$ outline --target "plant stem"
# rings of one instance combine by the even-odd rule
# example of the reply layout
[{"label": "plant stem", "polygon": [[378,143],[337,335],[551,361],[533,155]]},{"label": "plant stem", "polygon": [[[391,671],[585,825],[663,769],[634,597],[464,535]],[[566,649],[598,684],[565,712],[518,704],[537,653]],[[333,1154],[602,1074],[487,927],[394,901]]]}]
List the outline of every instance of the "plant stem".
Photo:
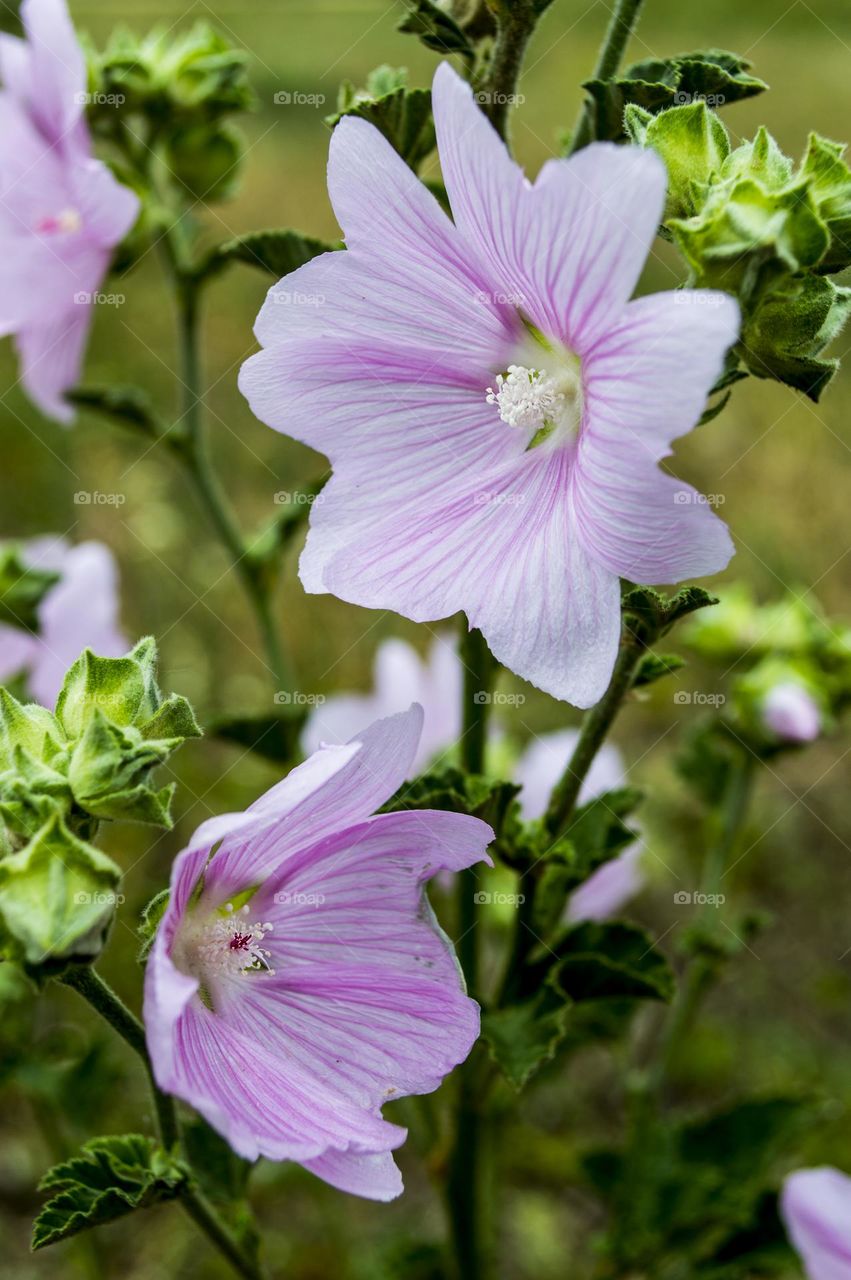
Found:
[{"label": "plant stem", "polygon": [[582,785],[601,745],[606,737],[631,685],[637,664],[643,653],[643,645],[629,632],[625,631],[609,685],[601,700],[590,710],[584,720],[576,747],[564,773],[552,793],[544,820],[547,831],[554,839],[562,833],[573,812]]},{"label": "plant stem", "polygon": [[[593,73],[593,79],[606,80],[612,78],[618,70],[629,39],[637,24],[643,0],[618,0],[610,20]],[[594,104],[587,96],[577,120],[568,154],[573,154],[588,145],[593,139]]]},{"label": "plant stem", "polygon": [[[113,1028],[142,1059],[150,1082],[162,1144],[168,1150],[173,1150],[180,1142],[179,1124],[173,1098],[162,1092],[156,1082],[147,1048],[144,1026],[95,970],[89,966],[78,966],[67,971],[60,980],[79,993]],[[180,1199],[184,1209],[244,1280],[262,1280],[262,1273],[221,1220],[214,1208],[195,1185],[190,1184],[181,1193]]]},{"label": "plant stem", "polygon": [[[471,1056],[458,1070],[455,1130],[447,1177],[446,1193],[455,1267],[459,1280],[481,1280],[488,1274],[490,1249],[485,1226],[487,1161],[483,1149],[482,1092],[479,1086],[479,1065],[482,1048],[476,1045]],[[481,632],[464,630],[460,647],[464,676],[462,717],[461,762],[466,772],[479,774],[484,771],[487,739],[487,724],[496,665]],[[456,895],[457,905],[458,955],[470,993],[475,995],[479,985],[479,944],[476,893],[478,881],[473,868],[458,872]]]},{"label": "plant stem", "polygon": [[538,17],[533,0],[515,0],[504,7],[497,19],[497,33],[487,80],[483,105],[486,113],[502,139],[507,142],[509,109],[515,98],[521,68],[527,45],[535,26]]},{"label": "plant stem", "polygon": [[144,1026],[94,969],[89,966],[78,966],[68,970],[61,980],[66,985],[73,988],[99,1013],[142,1059],[148,1076],[156,1111],[161,1138],[165,1148],[172,1150],[179,1140],[179,1131],[174,1100],[160,1090],[155,1080],[147,1049]]},{"label": "plant stem", "polygon": [[172,445],[184,463],[211,522],[229,555],[254,611],[266,654],[266,661],[277,690],[292,688],[291,665],[283,648],[272,610],[272,583],[268,565],[253,555],[211,462],[202,418],[201,377],[198,336],[199,322],[200,284],[190,268],[183,263],[180,246],[167,238],[167,258],[177,294],[183,407],[180,430],[171,437]]}]

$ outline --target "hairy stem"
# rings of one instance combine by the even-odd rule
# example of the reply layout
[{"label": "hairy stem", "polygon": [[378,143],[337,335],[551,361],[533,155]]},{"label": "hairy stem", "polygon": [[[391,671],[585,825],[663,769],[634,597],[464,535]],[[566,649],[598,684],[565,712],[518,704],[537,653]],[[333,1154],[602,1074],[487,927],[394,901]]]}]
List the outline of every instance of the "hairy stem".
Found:
[{"label": "hairy stem", "polygon": [[[446,1193],[456,1275],[459,1280],[481,1280],[488,1275],[490,1248],[485,1224],[487,1164],[481,1111],[482,1093],[478,1083],[482,1046],[477,1046],[458,1072],[455,1129],[446,1185]],[[461,656],[464,673],[461,751],[462,766],[468,773],[483,773],[485,765],[488,716],[496,665],[482,634],[475,629],[462,633]],[[465,869],[457,875],[457,905],[458,955],[471,994],[476,994],[479,984],[479,944],[476,895],[477,881],[474,869]]]},{"label": "hairy stem", "polygon": [[[637,23],[643,0],[619,0],[613,11],[593,73],[593,79],[607,80],[617,73],[629,39]],[[593,139],[594,104],[586,97],[574,128],[569,154],[573,154],[588,145]]]},{"label": "hairy stem", "polygon": [[500,136],[507,142],[509,111],[515,100],[520,73],[526,49],[537,20],[536,8],[533,0],[514,0],[510,5],[506,4],[497,19],[497,33],[484,93],[483,107],[486,113]]},{"label": "hairy stem", "polygon": [[[143,1024],[91,966],[80,966],[69,970],[62,976],[61,981],[78,992],[110,1025],[138,1055],[144,1064],[150,1083],[162,1145],[172,1151],[180,1142],[180,1132],[174,1098],[162,1092],[156,1082],[147,1048]],[[190,1184],[181,1194],[181,1205],[217,1249],[230,1263],[238,1275],[249,1280],[263,1280],[262,1273],[254,1264],[196,1185]]]}]

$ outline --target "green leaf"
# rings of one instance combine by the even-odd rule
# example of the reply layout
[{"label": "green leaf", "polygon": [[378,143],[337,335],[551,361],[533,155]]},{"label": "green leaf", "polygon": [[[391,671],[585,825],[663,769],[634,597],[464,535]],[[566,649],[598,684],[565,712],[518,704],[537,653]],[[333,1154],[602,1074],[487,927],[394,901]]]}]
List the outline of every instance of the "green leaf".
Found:
[{"label": "green leaf", "polygon": [[54,1193],[36,1217],[33,1229],[32,1248],[36,1250],[96,1226],[113,1221],[134,1211],[177,1198],[189,1181],[188,1169],[170,1157],[150,1139],[131,1134],[92,1139],[82,1147],[80,1154],[52,1168],[41,1181],[39,1189]]},{"label": "green leaf", "polygon": [[675,982],[673,972],[666,958],[655,947],[651,936],[643,929],[620,922],[589,922],[579,924],[568,930],[552,947],[559,959],[556,967],[560,986],[575,1002],[609,999],[653,999],[668,1001],[673,997]]},{"label": "green leaf", "polygon": [[398,153],[415,172],[423,160],[434,149],[436,141],[432,115],[430,90],[417,88],[411,89],[398,82],[408,74],[402,70],[383,67],[372,73],[365,91],[357,91],[348,86],[344,88],[339,111],[327,118],[327,124],[336,125],[344,116],[355,116],[372,124],[384,135]]},{"label": "green leaf", "polygon": [[518,785],[464,772],[452,765],[425,774],[410,782],[406,782],[382,807],[381,812],[390,812],[414,809],[437,809],[469,814],[488,822],[499,833],[520,790]]},{"label": "green leaf", "polygon": [[213,721],[207,726],[209,734],[248,749],[277,764],[289,765],[300,757],[300,736],[308,713],[303,708],[292,708],[272,715],[261,714],[238,717],[224,717]]},{"label": "green leaf", "polygon": [[695,1268],[695,1280],[748,1280],[756,1274],[761,1275],[794,1268],[797,1260],[789,1242],[779,1211],[777,1192],[767,1191],[760,1196],[745,1226],[736,1226],[717,1243],[709,1256],[702,1259]]},{"label": "green leaf", "polygon": [[558,985],[558,975],[549,975],[537,992],[525,1001],[485,1013],[482,1020],[482,1034],[489,1047],[491,1056],[512,1086],[519,1091],[546,1062],[552,1060],[567,1031],[572,1001]]},{"label": "green leaf", "polygon": [[39,623],[39,607],[44,598],[60,580],[60,574],[27,565],[22,559],[18,548],[13,545],[0,547],[0,623],[21,629],[37,632]]},{"label": "green leaf", "polygon": [[232,262],[240,262],[257,268],[271,274],[276,280],[285,277],[318,255],[342,248],[339,243],[329,243],[293,230],[266,230],[247,234],[224,243],[217,247],[199,269],[199,276],[208,276],[222,270]]},{"label": "green leaf", "polygon": [[160,418],[148,393],[139,388],[123,385],[96,384],[75,388],[67,394],[67,398],[78,407],[90,410],[142,434],[151,439],[158,439],[165,434],[165,425]]},{"label": "green leaf", "polygon": [[819,214],[827,226],[830,236],[830,246],[818,265],[818,272],[832,273],[843,269],[851,263],[851,171],[843,158],[846,149],[845,144],[836,143],[811,132],[808,142],[808,148],[802,163],[799,176],[806,179],[815,199]]},{"label": "green leaf", "polygon": [[475,58],[475,49],[462,29],[448,13],[431,0],[409,0],[410,10],[398,25],[399,31],[416,35],[427,48],[443,54],[457,53],[471,61]]},{"label": "green leaf", "polygon": [[577,810],[564,834],[564,839],[572,845],[575,853],[573,861],[580,879],[576,880],[573,887],[587,879],[602,865],[609,861],[636,839],[638,833],[624,822],[635,810],[643,798],[642,790],[632,787],[623,787],[611,790],[595,797]]}]

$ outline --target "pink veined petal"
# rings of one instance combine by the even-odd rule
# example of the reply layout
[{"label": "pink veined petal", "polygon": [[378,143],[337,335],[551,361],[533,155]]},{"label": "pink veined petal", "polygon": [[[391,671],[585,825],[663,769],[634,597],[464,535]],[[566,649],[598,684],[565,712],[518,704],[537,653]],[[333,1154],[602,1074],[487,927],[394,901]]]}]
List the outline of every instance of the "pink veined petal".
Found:
[{"label": "pink veined petal", "polygon": [[791,1240],[804,1263],[809,1280],[851,1280],[851,1178],[834,1168],[822,1167],[799,1170],[786,1177],[781,1197],[781,1213]]},{"label": "pink veined petal", "polygon": [[83,112],[83,96],[87,81],[84,55],[76,35],[64,0],[23,0],[21,16],[27,37],[32,78],[28,95],[29,108],[47,140],[59,144],[68,141]]},{"label": "pink veined petal", "polygon": [[[325,589],[352,603],[393,610],[416,621],[431,621],[464,610],[472,626],[480,627],[496,657],[516,673],[547,692],[583,708],[594,704],[604,692],[612,671],[620,633],[619,581],[587,555],[577,532],[570,497],[570,456],[563,450],[538,450],[523,455],[522,465],[505,468],[499,476],[464,476],[465,490],[444,495],[436,484],[432,495],[377,521],[369,492],[350,494],[348,512],[336,502],[315,510],[302,565],[302,579],[308,590]],[[349,518],[349,546],[341,534],[345,517],[361,510],[361,520]]]},{"label": "pink veined petal", "polygon": [[299,1162],[309,1171],[339,1190],[377,1201],[387,1202],[399,1196],[404,1189],[400,1173],[391,1152],[364,1153],[329,1150],[319,1157]]},{"label": "pink veined petal", "polygon": [[326,746],[294,769],[246,812],[256,824],[246,836],[225,839],[207,873],[207,883],[222,899],[260,881],[299,852],[372,815],[408,778],[422,728],[422,710],[416,703],[407,711],[377,722],[358,735],[356,740],[342,747]]},{"label": "pink veined petal", "polygon": [[510,158],[502,141],[475,102],[470,87],[444,62],[435,73],[433,99],[441,167],[457,227],[488,265],[503,291],[541,328],[582,354],[623,308],[633,292],[654,239],[664,203],[666,175],[663,163],[652,151],[603,143],[593,144],[569,159],[548,161],[532,185]]},{"label": "pink veined petal", "polygon": [[[514,780],[523,787],[519,798],[524,818],[530,821],[543,816],[549,801],[550,794],[566,769],[578,740],[579,734],[577,729],[566,729],[542,735],[532,740],[523,753],[514,772]],[[604,744],[595,757],[582,785],[578,799],[578,804],[584,804],[604,792],[623,786],[625,778],[620,752],[611,744]]]},{"label": "pink veined petal", "polygon": [[74,419],[74,411],[63,395],[78,382],[92,316],[91,305],[78,305],[62,313],[51,321],[32,325],[17,334],[16,343],[22,365],[21,380],[28,395],[45,414],[68,426]]},{"label": "pink veined petal", "polygon": [[417,473],[423,453],[448,476],[464,467],[491,465],[522,454],[524,440],[507,429],[486,401],[486,389],[493,376],[486,365],[477,371],[461,364],[457,356],[443,358],[424,348],[416,352],[355,339],[324,337],[313,341],[295,340],[274,346],[249,358],[240,372],[240,388],[257,416],[267,424],[326,454],[333,463],[354,459],[372,467],[388,484]]},{"label": "pink veined petal", "polygon": [[464,994],[463,979],[453,951],[434,920],[423,893],[424,881],[442,870],[456,871],[482,860],[490,863],[485,851],[494,834],[486,824],[464,815],[424,810],[379,815],[290,859],[253,897],[252,911],[275,926],[270,936],[275,974],[251,983],[230,984],[223,992],[223,1014],[247,1035],[264,1038],[283,1059],[297,1061],[306,1072],[370,1110],[398,1095],[431,1091],[468,1054],[480,1028],[478,1006]]},{"label": "pink veined petal", "polygon": [[668,583],[721,571],[735,551],[725,525],[696,490],[657,469],[657,460],[668,455],[670,442],[692,428],[722,367],[725,351],[736,340],[739,310],[731,298],[708,290],[647,296],[629,304],[623,321],[602,338],[584,365],[585,411],[572,486],[581,536],[589,554],[612,572],[637,582]]},{"label": "pink veined petal", "polygon": [[258,1038],[240,1033],[224,1018],[206,1008],[198,998],[192,998],[175,1024],[176,1049],[173,1076],[158,1083],[191,1104],[222,1134],[237,1153],[250,1160],[262,1155],[273,1160],[314,1158],[329,1148],[360,1151],[386,1151],[402,1144],[406,1131],[355,1105],[302,1070],[298,1064],[273,1055]]},{"label": "pink veined petal", "polygon": [[119,182],[109,168],[99,160],[87,158],[72,168],[71,176],[74,189],[75,200],[87,237],[110,250],[124,238],[135,222],[141,206],[140,198],[133,190]]}]

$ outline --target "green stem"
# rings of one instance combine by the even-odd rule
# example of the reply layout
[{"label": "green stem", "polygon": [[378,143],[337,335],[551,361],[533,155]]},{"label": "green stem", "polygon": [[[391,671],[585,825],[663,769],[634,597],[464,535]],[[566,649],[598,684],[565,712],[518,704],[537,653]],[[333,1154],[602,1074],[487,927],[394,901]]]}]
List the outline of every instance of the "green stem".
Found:
[{"label": "green stem", "polygon": [[[94,969],[89,966],[79,966],[68,970],[60,980],[79,993],[113,1028],[137,1054],[143,1062],[148,1076],[156,1111],[161,1141],[166,1150],[173,1150],[180,1143],[180,1133],[176,1109],[173,1098],[162,1092],[156,1082],[147,1048],[144,1026]],[[253,1264],[243,1248],[220,1219],[216,1211],[195,1185],[190,1184],[181,1194],[181,1205],[243,1280],[263,1280],[261,1270]]]},{"label": "green stem", "polygon": [[[617,73],[629,39],[637,24],[643,0],[618,0],[612,15],[593,73],[593,79],[605,80],[610,79]],[[588,145],[593,140],[594,104],[587,96],[575,125],[569,154],[573,154]]]},{"label": "green stem", "polygon": [[485,111],[500,136],[507,142],[509,110],[515,99],[519,77],[526,49],[538,17],[533,0],[515,0],[509,5],[505,5],[497,20],[498,25],[483,103]]},{"label": "green stem", "polygon": [[183,261],[180,245],[166,237],[168,263],[177,292],[183,404],[180,428],[171,438],[172,445],[184,463],[211,522],[228,553],[254,611],[266,654],[266,661],[277,689],[292,688],[292,673],[288,658],[284,651],[272,607],[272,585],[267,564],[253,555],[212,464],[202,420],[201,379],[198,336],[199,325],[200,283]]},{"label": "green stem", "polygon": [[[457,1102],[454,1135],[447,1176],[446,1193],[456,1275],[461,1280],[482,1280],[488,1274],[490,1253],[485,1218],[487,1207],[486,1184],[488,1160],[484,1149],[485,1135],[482,1120],[482,1092],[479,1086],[481,1046],[477,1046],[457,1074]],[[496,664],[480,631],[464,629],[460,646],[464,675],[462,719],[461,763],[466,772],[481,774],[485,767],[488,716]],[[477,993],[479,984],[479,941],[476,872],[468,868],[457,875],[457,902],[458,956],[471,994]]]},{"label": "green stem", "polygon": [[61,980],[66,985],[73,988],[105,1019],[142,1059],[148,1076],[156,1111],[161,1138],[165,1148],[171,1150],[179,1142],[179,1131],[174,1100],[160,1090],[155,1080],[148,1052],[143,1025],[94,969],[89,966],[78,966],[68,970]]},{"label": "green stem", "polygon": [[562,833],[572,815],[582,785],[601,745],[606,737],[632,683],[636,667],[644,651],[643,646],[631,633],[625,632],[608,688],[600,701],[588,713],[584,720],[576,747],[564,773],[552,793],[544,821],[548,832],[554,840]]}]

